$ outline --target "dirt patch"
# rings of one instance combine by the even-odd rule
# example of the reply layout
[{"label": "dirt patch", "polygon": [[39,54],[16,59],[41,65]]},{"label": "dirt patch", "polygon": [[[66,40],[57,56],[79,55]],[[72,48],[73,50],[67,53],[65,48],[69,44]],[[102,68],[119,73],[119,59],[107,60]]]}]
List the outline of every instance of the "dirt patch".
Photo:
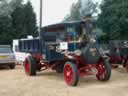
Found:
[{"label": "dirt patch", "polygon": [[0,83],[0,96],[128,96],[128,75],[123,68],[114,69],[112,72],[112,76],[110,81],[106,82],[101,82],[96,80],[95,76],[90,76],[82,78],[81,77],[77,87],[71,87],[65,84],[62,74],[57,74],[56,72],[48,71],[38,73],[37,76],[33,77],[29,77],[25,75],[23,68],[23,66],[17,66],[16,69],[12,70],[7,69],[9,68],[0,69],[0,78],[1,76]]}]

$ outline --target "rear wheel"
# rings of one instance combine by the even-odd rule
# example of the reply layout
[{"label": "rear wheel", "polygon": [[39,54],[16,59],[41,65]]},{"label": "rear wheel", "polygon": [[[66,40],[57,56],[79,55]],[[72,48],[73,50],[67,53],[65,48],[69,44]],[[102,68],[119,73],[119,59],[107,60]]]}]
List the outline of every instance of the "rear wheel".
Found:
[{"label": "rear wheel", "polygon": [[65,81],[68,85],[75,86],[77,85],[79,77],[78,78],[78,73],[77,66],[71,62],[66,62],[64,68],[63,74]]},{"label": "rear wheel", "polygon": [[110,79],[111,75],[111,64],[110,66],[109,61],[106,60],[102,60],[97,66],[98,73],[96,75],[97,79],[101,81],[108,81]]},{"label": "rear wheel", "polygon": [[30,76],[32,76],[36,75],[36,63],[33,57],[32,56],[28,56],[25,61],[24,64],[25,73]]}]

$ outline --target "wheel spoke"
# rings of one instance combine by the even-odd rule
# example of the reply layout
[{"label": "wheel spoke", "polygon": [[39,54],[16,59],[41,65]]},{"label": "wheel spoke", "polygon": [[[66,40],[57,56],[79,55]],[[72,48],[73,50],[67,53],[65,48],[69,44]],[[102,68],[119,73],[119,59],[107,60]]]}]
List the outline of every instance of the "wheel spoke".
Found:
[{"label": "wheel spoke", "polygon": [[101,63],[99,64],[98,65],[98,69],[97,67],[98,71],[97,77],[100,79],[98,80],[104,80],[106,76],[107,72],[105,64]]},{"label": "wheel spoke", "polygon": [[65,67],[64,73],[65,77],[65,81],[66,80],[68,84],[71,84],[73,79],[73,72],[72,68],[68,65],[66,66]]}]

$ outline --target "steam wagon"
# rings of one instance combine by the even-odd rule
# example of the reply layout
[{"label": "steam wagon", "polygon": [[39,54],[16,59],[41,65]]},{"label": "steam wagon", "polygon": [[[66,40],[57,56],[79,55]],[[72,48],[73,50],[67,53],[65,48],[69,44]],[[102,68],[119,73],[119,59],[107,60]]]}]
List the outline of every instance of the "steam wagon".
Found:
[{"label": "steam wagon", "polygon": [[19,43],[19,48],[21,52],[31,53],[30,54],[26,59],[24,62],[24,65],[25,73],[30,76],[36,75],[37,71],[43,71],[47,69],[51,69],[54,70],[59,73],[63,73],[63,76],[66,83],[71,86],[75,86],[78,84],[79,78],[84,76],[91,75],[95,75],[98,80],[103,81],[107,81],[110,79],[111,75],[111,65],[109,61],[109,57],[105,54],[105,52],[102,47],[98,44],[95,38],[96,37],[93,33],[93,24],[90,20],[86,20],[84,21],[65,23],[56,24],[47,26],[42,28],[42,31],[40,37],[38,38],[27,40],[20,40]]},{"label": "steam wagon", "polygon": [[110,51],[109,55],[110,57],[110,61],[112,65],[118,67],[119,64],[120,66],[120,64],[124,66],[125,67],[127,72],[128,72],[128,40],[111,40],[109,43],[109,47]]}]

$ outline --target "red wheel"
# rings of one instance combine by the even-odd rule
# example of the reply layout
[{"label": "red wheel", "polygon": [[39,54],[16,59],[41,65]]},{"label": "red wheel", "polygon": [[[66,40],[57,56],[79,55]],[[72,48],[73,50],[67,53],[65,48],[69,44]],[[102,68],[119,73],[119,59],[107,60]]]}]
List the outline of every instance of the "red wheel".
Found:
[{"label": "red wheel", "polygon": [[65,67],[64,65],[64,70],[63,75],[64,73],[64,78],[67,84],[72,86],[76,86],[78,82],[78,73],[76,65],[70,62],[66,62]]},{"label": "red wheel", "polygon": [[30,76],[35,75],[36,75],[36,64],[34,59],[30,56],[26,58],[24,64],[25,73]]},{"label": "red wheel", "polygon": [[106,81],[110,79],[111,75],[111,66],[107,60],[105,61],[101,61],[97,66],[98,73],[96,75],[97,79],[101,81]]},{"label": "red wheel", "polygon": [[27,57],[24,63],[24,65],[25,72],[28,76],[30,73],[29,74],[30,70],[30,65],[28,60]]}]

